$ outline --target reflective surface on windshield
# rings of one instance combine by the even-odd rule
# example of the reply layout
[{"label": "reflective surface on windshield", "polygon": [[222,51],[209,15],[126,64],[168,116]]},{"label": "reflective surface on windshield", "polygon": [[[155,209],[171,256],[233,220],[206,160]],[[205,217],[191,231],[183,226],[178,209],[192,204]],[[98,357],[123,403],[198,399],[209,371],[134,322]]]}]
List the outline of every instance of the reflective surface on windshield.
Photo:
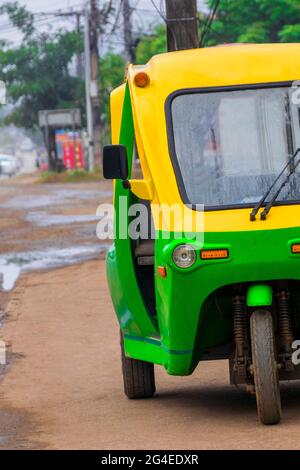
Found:
[{"label": "reflective surface on windshield", "polygon": [[[292,90],[284,86],[282,88],[268,88],[202,93],[192,93],[179,95],[174,98],[171,105],[175,150],[186,194],[190,203],[211,206],[221,206],[247,204],[253,204],[259,200],[300,143],[299,109],[291,100]],[[295,201],[300,199],[299,173],[296,173],[279,197],[279,201]]]}]

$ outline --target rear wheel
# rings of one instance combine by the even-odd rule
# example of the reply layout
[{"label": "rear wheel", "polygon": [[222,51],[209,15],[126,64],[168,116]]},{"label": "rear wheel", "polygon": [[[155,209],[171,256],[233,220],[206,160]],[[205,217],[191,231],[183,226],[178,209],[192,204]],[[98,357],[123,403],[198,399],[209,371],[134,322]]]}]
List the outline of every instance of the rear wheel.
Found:
[{"label": "rear wheel", "polygon": [[124,387],[124,391],[126,395],[129,399],[148,398],[152,397],[155,393],[155,387],[154,364],[147,362],[129,358],[125,356],[124,347],[124,340],[121,332],[121,346],[122,368]]},{"label": "rear wheel", "polygon": [[258,416],[263,424],[277,424],[281,418],[281,405],[279,384],[275,350],[274,331],[272,315],[269,311],[260,310],[253,313],[250,318],[252,357]]}]

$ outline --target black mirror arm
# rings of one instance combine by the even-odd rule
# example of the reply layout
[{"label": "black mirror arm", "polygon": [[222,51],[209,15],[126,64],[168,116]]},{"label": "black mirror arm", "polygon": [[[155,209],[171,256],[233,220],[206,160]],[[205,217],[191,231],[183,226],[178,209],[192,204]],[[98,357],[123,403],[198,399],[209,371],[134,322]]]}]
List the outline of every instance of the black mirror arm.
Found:
[{"label": "black mirror arm", "polygon": [[124,189],[131,189],[131,185],[129,180],[123,180],[122,183]]}]

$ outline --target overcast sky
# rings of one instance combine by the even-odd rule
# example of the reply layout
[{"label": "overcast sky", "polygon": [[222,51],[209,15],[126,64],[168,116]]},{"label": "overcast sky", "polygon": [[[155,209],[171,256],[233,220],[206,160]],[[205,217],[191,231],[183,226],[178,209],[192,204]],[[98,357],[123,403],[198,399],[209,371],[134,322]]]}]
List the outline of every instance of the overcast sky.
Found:
[{"label": "overcast sky", "polygon": [[[81,9],[87,1],[81,0],[20,0],[19,3],[27,7],[31,11],[35,13],[45,13],[59,10],[68,11]],[[136,30],[146,31],[162,19],[150,0],[131,0],[132,7],[136,7],[137,11],[133,19],[133,29]],[[65,27],[71,30],[75,28],[75,18],[71,18],[63,20],[53,17],[45,17],[36,15],[36,26],[42,30],[50,26],[53,30],[59,27]],[[22,38],[17,29],[11,27],[7,19],[3,16],[0,20],[0,38],[7,39],[17,45],[21,42]],[[102,45],[102,47],[112,47],[118,49],[122,49],[122,32],[120,27],[114,36],[110,36],[109,40],[110,44]],[[158,8],[164,8],[164,0],[153,0]],[[206,0],[197,0],[199,9],[203,9]],[[104,0],[100,0],[100,5],[106,2]],[[119,5],[119,0],[116,0],[116,4]],[[4,0],[0,0],[0,4],[4,2]]]},{"label": "overcast sky", "polygon": [[[84,1],[74,0],[50,0],[52,1],[46,0],[24,0],[19,2],[27,6],[30,10],[35,11],[50,11],[56,8],[58,9],[81,5],[85,3]],[[138,8],[139,7],[154,9],[151,0],[132,0],[133,7],[137,4]],[[198,6],[199,8],[202,7],[205,2],[204,0],[197,0]],[[161,4],[160,0],[154,0],[158,7]],[[100,4],[105,2],[102,0],[100,0]]]}]

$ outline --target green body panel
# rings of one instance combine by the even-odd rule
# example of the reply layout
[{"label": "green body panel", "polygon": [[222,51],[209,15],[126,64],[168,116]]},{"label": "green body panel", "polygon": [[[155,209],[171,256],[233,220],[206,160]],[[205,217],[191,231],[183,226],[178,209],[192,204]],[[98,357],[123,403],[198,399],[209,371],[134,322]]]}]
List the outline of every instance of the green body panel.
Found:
[{"label": "green body panel", "polygon": [[136,336],[124,334],[124,344],[127,357],[136,358],[141,360],[148,361],[151,357],[151,362],[156,363],[154,364],[164,365],[165,358],[164,356],[165,350],[161,347],[161,343],[158,339],[152,338],[143,338]]},{"label": "green body panel", "polygon": [[249,307],[256,307],[271,306],[273,301],[273,293],[272,289],[270,285],[261,284],[257,284],[249,287],[246,298],[246,305]]},{"label": "green body panel", "polygon": [[[193,354],[186,357],[185,370],[179,370],[176,366],[176,358],[170,355],[168,366],[172,371],[181,374],[192,372],[206,349],[227,343],[233,339],[232,296],[232,290],[228,287],[240,283],[255,283],[285,279],[300,280],[300,256],[291,258],[290,253],[290,240],[299,238],[300,228],[290,228],[288,229],[258,231],[205,233],[204,248],[210,248],[224,246],[229,247],[229,259],[221,260],[201,260],[199,254],[196,262],[188,272],[174,268],[170,259],[166,259],[164,255],[170,242],[160,239],[156,240],[156,265],[162,265],[167,264],[167,278],[156,277],[156,295],[160,335],[162,343],[170,350],[192,350]],[[184,241],[177,240],[178,245]]]},{"label": "green body panel", "polygon": [[[125,236],[123,237],[119,230],[121,221],[120,217],[116,216],[114,221],[116,234],[114,243],[107,255],[107,276],[113,302],[122,330],[131,334],[143,336],[149,336],[157,334],[153,321],[148,314],[136,280],[132,251],[131,241],[126,235],[128,231],[128,221],[126,217],[126,211],[121,213],[123,217],[123,229]],[[134,136],[133,120],[128,85],[125,94],[120,135],[120,143],[126,146],[127,150],[129,171],[129,178],[131,171]],[[121,201],[129,206],[135,202],[135,197],[126,189],[124,189],[121,181],[115,181],[115,197],[114,201],[115,213],[119,214]]]},{"label": "green body panel", "polygon": [[[300,281],[300,256],[291,255],[290,246],[292,241],[299,241],[300,227],[286,229],[244,232],[227,232],[205,233],[204,248],[225,246],[229,248],[229,260],[201,260],[199,243],[187,239],[165,240],[159,232],[155,244],[155,282],[158,328],[156,341],[149,335],[135,335],[140,321],[140,312],[132,309],[132,322],[125,332],[128,338],[125,342],[126,353],[131,357],[164,365],[169,374],[186,375],[192,372],[207,349],[228,343],[233,339],[232,294],[231,286],[240,283],[261,283],[284,279]],[[197,260],[190,270],[177,269],[172,263],[169,245],[174,246],[186,242],[194,244],[197,251]],[[156,274],[156,266],[166,266],[167,276],[163,278]],[[271,288],[264,287],[264,293],[270,295]],[[119,274],[120,277],[129,275],[127,270]],[[295,298],[299,301],[296,288]],[[112,297],[117,293],[112,289]]]}]

